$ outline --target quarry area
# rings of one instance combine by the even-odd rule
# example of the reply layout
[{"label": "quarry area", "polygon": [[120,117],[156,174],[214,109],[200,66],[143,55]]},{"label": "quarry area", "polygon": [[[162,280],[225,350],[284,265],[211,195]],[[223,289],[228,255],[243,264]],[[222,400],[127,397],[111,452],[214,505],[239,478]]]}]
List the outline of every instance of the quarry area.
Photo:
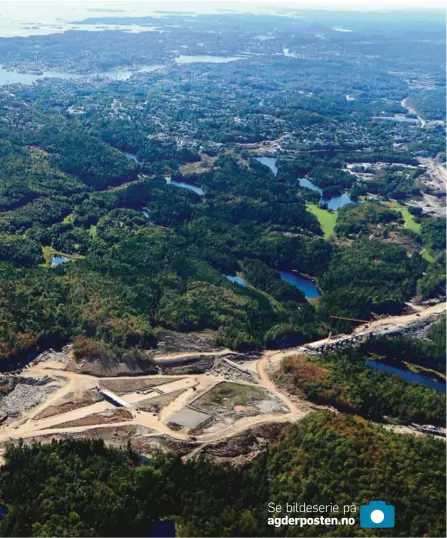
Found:
[{"label": "quarry area", "polygon": [[424,309],[414,314],[375,321],[351,334],[308,344],[299,348],[248,355],[210,347],[205,340],[201,347],[188,345],[185,351],[173,352],[174,346],[167,345],[153,356],[158,373],[148,375],[143,372],[111,368],[85,362],[75,363],[70,345],[59,352],[49,351],[42,353],[23,370],[0,376],[0,457],[6,442],[16,440],[49,442],[53,439],[102,437],[108,444],[122,446],[130,440],[139,454],[148,455],[156,449],[176,452],[187,458],[203,453],[217,458],[246,460],[255,456],[269,440],[276,438],[284,425],[302,418],[317,407],[309,402],[287,394],[278,389],[272,380],[272,375],[284,357],[297,352],[314,353],[355,343],[370,335],[422,330],[446,308],[442,304]]}]

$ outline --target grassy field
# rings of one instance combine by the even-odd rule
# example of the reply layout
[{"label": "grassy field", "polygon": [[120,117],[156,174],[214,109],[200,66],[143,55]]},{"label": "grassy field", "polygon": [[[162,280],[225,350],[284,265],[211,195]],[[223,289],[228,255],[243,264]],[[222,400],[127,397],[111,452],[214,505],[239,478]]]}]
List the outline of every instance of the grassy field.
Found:
[{"label": "grassy field", "polygon": [[[414,220],[414,216],[409,212],[407,207],[401,205],[396,202],[385,202],[389,207],[401,213],[404,220],[404,228],[411,230],[419,234],[421,229],[421,224],[420,224]],[[426,250],[422,253],[422,257],[430,263],[434,263],[434,259],[432,255]]]},{"label": "grassy field", "polygon": [[427,261],[430,263],[434,263],[435,261],[435,260],[431,254],[426,250],[422,253],[422,257]]},{"label": "grassy field", "polygon": [[180,173],[185,175],[199,173],[203,173],[209,170],[217,159],[217,157],[212,157],[203,153],[201,156],[201,161],[198,162],[188,163],[179,167]]},{"label": "grassy field", "polygon": [[405,222],[404,227],[417,233],[420,233],[421,225],[415,221],[413,215],[409,212],[407,207],[401,205],[396,202],[387,202],[386,206],[387,204],[391,208],[400,212]]},{"label": "grassy field", "polygon": [[307,203],[307,210],[316,216],[319,222],[324,233],[326,239],[333,235],[336,222],[337,218],[337,212],[332,212],[325,210],[321,208],[316,204],[312,203]]}]

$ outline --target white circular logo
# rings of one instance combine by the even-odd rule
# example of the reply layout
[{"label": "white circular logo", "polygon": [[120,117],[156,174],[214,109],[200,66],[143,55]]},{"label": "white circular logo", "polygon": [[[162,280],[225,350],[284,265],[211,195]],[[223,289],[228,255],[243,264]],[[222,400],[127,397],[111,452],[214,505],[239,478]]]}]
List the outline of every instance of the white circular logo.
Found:
[{"label": "white circular logo", "polygon": [[371,518],[372,522],[376,524],[379,524],[383,521],[385,516],[384,515],[383,511],[379,510],[374,510],[371,514]]}]

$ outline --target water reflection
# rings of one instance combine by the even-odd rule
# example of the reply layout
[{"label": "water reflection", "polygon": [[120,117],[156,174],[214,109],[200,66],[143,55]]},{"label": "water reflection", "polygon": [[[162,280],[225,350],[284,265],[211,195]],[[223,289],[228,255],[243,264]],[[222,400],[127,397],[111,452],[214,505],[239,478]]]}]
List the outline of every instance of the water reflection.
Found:
[{"label": "water reflection", "polygon": [[171,179],[172,178],[165,178],[168,185],[173,185],[179,187],[188,189],[194,192],[200,196],[204,196],[204,191],[200,186],[194,185],[188,183],[176,181]]},{"label": "water reflection", "polygon": [[241,277],[237,275],[224,275],[228,280],[239,285],[243,287],[248,287],[248,283]]},{"label": "water reflection", "polygon": [[40,79],[47,78],[54,78],[68,80],[84,78],[93,79],[99,77],[105,77],[114,80],[124,81],[129,79],[133,74],[151,72],[164,67],[163,65],[149,65],[133,71],[129,70],[111,70],[87,74],[63,72],[59,71],[46,71],[42,73],[23,73],[15,71],[10,71],[0,67],[0,86],[2,85],[18,83],[29,85]]},{"label": "water reflection", "polygon": [[410,371],[410,370],[387,364],[382,361],[366,360],[365,365],[379,371],[397,375],[408,382],[413,382],[436,390],[444,394],[446,393],[446,383],[440,380],[418,373]]},{"label": "water reflection", "polygon": [[305,276],[297,273],[282,271],[281,270],[280,275],[282,280],[287,282],[299,289],[303,292],[306,298],[316,298],[321,295],[319,291],[318,287],[315,281]]},{"label": "water reflection", "polygon": [[70,261],[69,258],[66,257],[61,255],[53,255],[52,257],[51,266],[56,266],[60,264],[65,263]]},{"label": "water reflection", "polygon": [[278,168],[276,164],[277,160],[278,159],[262,156],[264,157],[257,157],[256,160],[262,164],[266,166],[272,171],[275,176],[277,176],[278,170]]},{"label": "water reflection", "polygon": [[[327,204],[328,208],[335,211],[346,205],[351,203],[355,203],[347,193],[343,193],[325,200],[323,197],[321,201]],[[318,192],[321,196],[323,193],[323,189],[314,184],[311,180],[304,178],[297,179],[301,187],[305,187],[309,189]]]}]

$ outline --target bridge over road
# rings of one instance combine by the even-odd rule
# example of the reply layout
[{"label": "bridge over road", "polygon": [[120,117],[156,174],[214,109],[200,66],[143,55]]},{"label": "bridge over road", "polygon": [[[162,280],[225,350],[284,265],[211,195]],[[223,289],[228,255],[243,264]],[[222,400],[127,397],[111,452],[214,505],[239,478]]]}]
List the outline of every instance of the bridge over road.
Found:
[{"label": "bridge over road", "polygon": [[99,391],[103,394],[105,398],[113,404],[118,406],[121,407],[132,408],[132,405],[121,398],[118,395],[111,391],[105,388],[101,387],[99,387]]}]

